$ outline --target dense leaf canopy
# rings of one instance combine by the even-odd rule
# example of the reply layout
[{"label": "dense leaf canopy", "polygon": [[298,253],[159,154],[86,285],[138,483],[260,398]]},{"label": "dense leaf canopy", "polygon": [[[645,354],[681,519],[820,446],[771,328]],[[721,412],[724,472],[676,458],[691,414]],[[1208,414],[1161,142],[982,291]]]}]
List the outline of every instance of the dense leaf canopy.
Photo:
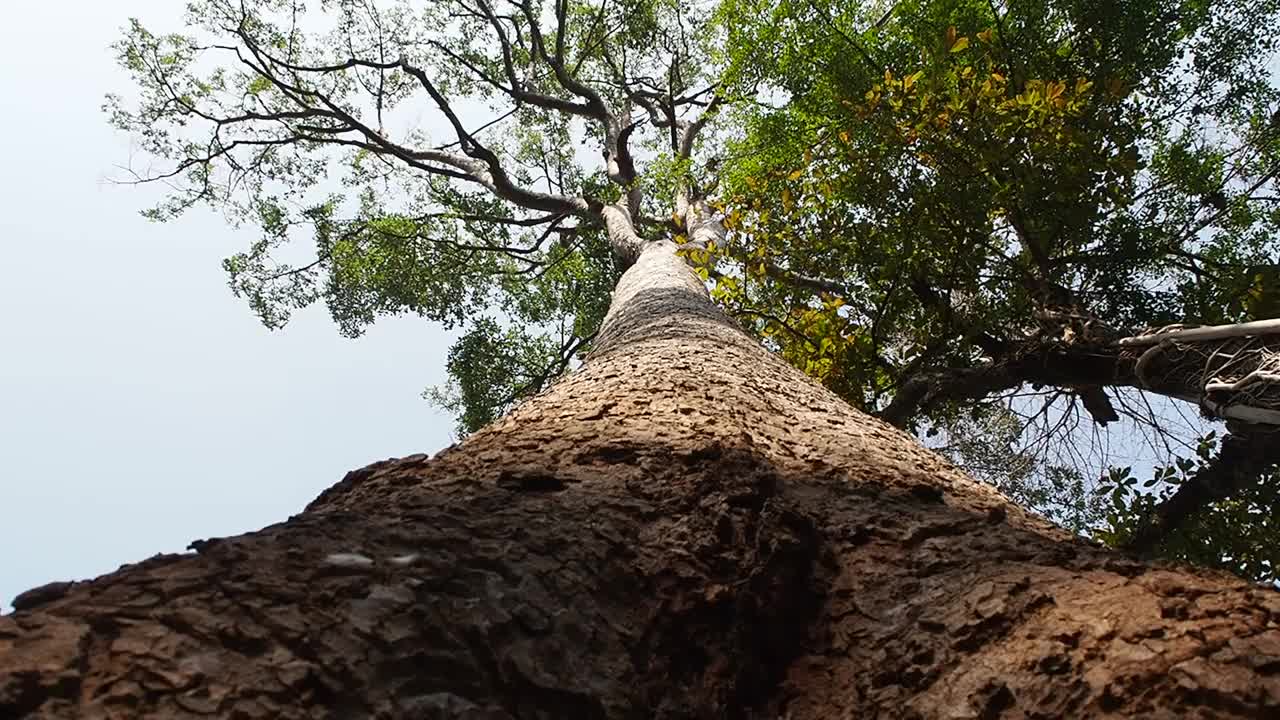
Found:
[{"label": "dense leaf canopy", "polygon": [[1183,322],[1217,323],[1269,317],[1276,312],[1277,198],[1271,195],[1280,137],[1271,120],[1279,99],[1266,65],[1276,43],[1275,4],[1016,2],[1003,9],[986,2],[897,2],[877,23],[864,7],[806,2],[733,5],[734,17],[773,16],[773,23],[735,22],[736,71],[778,84],[784,104],[751,115],[749,139],[738,146],[726,181],[734,207],[729,224],[741,229],[719,254],[734,271],[721,274],[718,295],[745,315],[759,313],[757,327],[798,363],[864,408],[887,406],[904,375],[926,366],[966,366],[1036,332],[1050,310],[1099,319],[1115,330]]}]

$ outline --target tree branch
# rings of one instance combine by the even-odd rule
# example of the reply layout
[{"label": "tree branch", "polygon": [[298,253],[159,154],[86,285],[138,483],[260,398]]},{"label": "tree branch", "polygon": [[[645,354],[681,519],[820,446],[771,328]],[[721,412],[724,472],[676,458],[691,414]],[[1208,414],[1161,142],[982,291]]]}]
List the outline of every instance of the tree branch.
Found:
[{"label": "tree branch", "polygon": [[1160,503],[1130,539],[1124,548],[1141,555],[1149,555],[1192,516],[1215,501],[1226,499],[1263,474],[1276,468],[1280,461],[1280,442],[1275,431],[1231,432],[1223,437],[1221,447],[1217,456],[1179,487],[1174,494]]}]

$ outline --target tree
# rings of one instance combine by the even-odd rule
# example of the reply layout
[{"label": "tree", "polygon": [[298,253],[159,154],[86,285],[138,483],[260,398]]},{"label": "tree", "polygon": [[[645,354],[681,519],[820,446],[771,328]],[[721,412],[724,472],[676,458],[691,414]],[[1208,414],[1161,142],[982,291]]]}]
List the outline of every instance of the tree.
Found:
[{"label": "tree", "polygon": [[[769,717],[1149,714],[1255,717],[1280,707],[1279,594],[1220,574],[1144,565],[1074,537],[951,467],[903,433],[860,412],[769,352],[720,312],[674,242],[706,248],[719,236],[702,175],[681,169],[660,182],[662,164],[694,166],[691,150],[705,113],[683,124],[678,111],[727,103],[679,84],[697,75],[682,53],[704,28],[683,6],[454,5],[422,15],[470,43],[438,47],[416,32],[408,9],[384,12],[360,3],[336,5],[338,34],[319,42],[270,23],[269,10],[294,18],[290,3],[208,4],[195,8],[214,40],[206,44],[134,30],[123,53],[144,78],[144,109],[135,120],[159,150],[175,146],[191,186],[178,199],[229,203],[236,189],[271,230],[295,222],[267,188],[285,179],[305,188],[325,147],[346,146],[434,177],[481,187],[507,203],[484,206],[432,179],[416,186],[444,218],[381,212],[365,201],[354,221],[336,221],[336,204],[303,206],[323,252],[309,271],[260,269],[265,249],[232,270],[259,278],[261,309],[322,294],[332,307],[377,312],[350,290],[399,287],[404,274],[446,268],[432,294],[402,297],[406,308],[451,311],[435,293],[474,300],[485,277],[504,280],[516,253],[549,263],[536,244],[484,244],[464,223],[509,227],[526,221],[604,238],[621,273],[590,355],[579,369],[438,456],[388,460],[351,473],[290,520],[244,536],[193,542],[194,554],[159,556],[87,583],[49,585],[20,596],[0,623],[0,712],[16,717]],[[593,126],[611,184],[570,180],[534,191],[513,168],[517,157],[478,139],[443,90],[490,89],[536,115],[569,114]],[[458,151],[387,138],[370,119],[414,89],[449,118]],[[660,180],[644,180],[628,145],[641,129],[623,109],[630,101],[664,145],[653,156]],[[237,79],[226,71],[195,81],[202,46],[231,53],[258,75]],[[210,142],[171,145],[173,128],[200,119],[213,129]],[[640,49],[673,56],[648,75],[621,61]],[[362,87],[374,100],[361,111],[340,99]],[[405,228],[442,218],[440,235]],[[312,271],[329,276],[323,290],[308,284]],[[674,207],[670,222],[647,205]]]},{"label": "tree", "polygon": [[[1161,471],[1145,485],[1168,491],[1167,502],[1153,508],[1127,471],[1100,485],[1115,507],[1105,538],[1143,550],[1186,545],[1176,530],[1208,502],[1275,481],[1279,345],[1274,322],[1181,333],[1178,328],[1262,320],[1278,314],[1280,268],[1275,187],[1278,93],[1266,64],[1280,36],[1280,8],[1273,4],[1156,1],[1118,5],[1062,0],[978,1],[905,0],[878,7],[835,3],[742,0],[725,6],[735,30],[732,73],[777,86],[788,102],[754,112],[725,179],[733,234],[704,260],[722,306],[795,364],[855,405],[899,426],[931,434],[989,417],[998,426],[1010,411],[1024,415],[1030,437],[1071,448],[1076,457],[1045,465],[1039,474],[1098,472],[1074,449],[1083,417],[1103,426],[1125,417],[1164,446],[1156,465],[1200,467],[1191,477]],[[1221,453],[1197,457],[1197,437],[1159,420],[1144,392],[1191,402],[1231,431]],[[1251,549],[1272,559],[1246,568],[1257,579],[1275,579],[1274,543]],[[1221,565],[1246,570],[1229,532],[1215,550]],[[1249,502],[1235,505],[1238,522],[1275,511]]]}]

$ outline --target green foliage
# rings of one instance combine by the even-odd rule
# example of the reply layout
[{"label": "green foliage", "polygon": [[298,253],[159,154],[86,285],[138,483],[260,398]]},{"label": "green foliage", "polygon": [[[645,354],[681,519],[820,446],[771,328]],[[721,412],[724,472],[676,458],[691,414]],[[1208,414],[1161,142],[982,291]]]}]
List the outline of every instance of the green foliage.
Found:
[{"label": "green foliage", "polygon": [[532,395],[569,370],[584,357],[607,310],[610,294],[618,275],[610,260],[610,251],[601,233],[592,233],[580,247],[556,250],[545,267],[534,273],[510,273],[501,277],[491,305],[502,308],[502,323],[485,315],[470,318],[467,331],[450,350],[447,367],[451,379],[446,385],[427,389],[423,397],[455,415],[458,435],[470,434],[498,418],[521,400]]},{"label": "green foliage", "polygon": [[[794,278],[828,279],[851,321],[823,326],[873,332],[860,361],[851,362],[872,406],[888,397],[873,369],[931,352],[930,365],[972,364],[977,352],[960,337],[945,352],[929,347],[955,320],[904,289],[912,281],[925,283],[960,306],[971,330],[1000,335],[1028,326],[1049,285],[1064,286],[1094,314],[1118,326],[1244,320],[1275,306],[1276,200],[1258,191],[1272,182],[1277,136],[1271,125],[1271,108],[1280,100],[1262,63],[1275,44],[1276,5],[1256,6],[1246,18],[1236,4],[1154,2],[1118,5],[1074,2],[1019,2],[997,17],[987,2],[896,2],[885,24],[859,32],[876,14],[853,6],[747,2],[727,4],[722,11],[735,33],[734,71],[777,86],[790,102],[747,118],[751,132],[737,147],[726,177],[735,232],[717,257],[720,276],[740,281],[719,293],[729,307],[784,320],[813,310],[814,285]],[[779,321],[756,321],[760,333],[786,338]],[[821,347],[822,339],[791,334],[790,343]],[[1233,64],[1224,78],[1202,55]],[[1214,41],[1230,34],[1233,50]]]},{"label": "green foliage", "polygon": [[[1186,522],[1164,538],[1155,550],[1161,557],[1229,570],[1262,583],[1280,583],[1280,516],[1275,511],[1280,505],[1280,472],[1274,470],[1256,477],[1228,499],[1218,500],[1191,516]],[[1194,457],[1175,457],[1171,464],[1154,467],[1151,477],[1141,482],[1132,474],[1132,468],[1112,468],[1094,492],[1109,505],[1104,522],[1095,527],[1095,537],[1110,545],[1123,546],[1148,519],[1156,505],[1170,497],[1213,463],[1217,439],[1213,433],[1199,438]]]},{"label": "green foliage", "polygon": [[458,433],[466,435],[492,422],[503,414],[519,399],[536,380],[545,380],[550,368],[558,359],[557,349],[547,336],[529,334],[518,327],[504,328],[497,322],[486,317],[473,321],[469,329],[450,350],[447,365],[452,381],[443,388],[429,388],[423,396],[456,415]]},{"label": "green foliage", "polygon": [[[477,6],[448,1],[423,4],[297,3],[280,0],[198,0],[190,4],[185,32],[157,35],[134,19],[115,48],[119,63],[133,75],[131,95],[107,97],[109,120],[170,169],[135,179],[166,184],[172,192],[145,216],[165,222],[200,204],[260,230],[260,238],[223,262],[232,289],[270,329],[283,327],[298,310],[323,303],[344,336],[357,337],[382,316],[412,314],[461,333],[450,355],[451,384],[427,394],[458,413],[460,432],[470,432],[565,371],[586,352],[605,312],[617,270],[596,216],[538,198],[585,198],[609,203],[621,195],[593,151],[584,163],[582,148],[602,145],[600,124],[582,121],[583,95],[552,72],[553,59],[591,82],[605,105],[622,107],[623,89],[594,81],[621,72],[644,78],[668,74],[668,88],[677,95],[706,82],[704,42],[681,37],[700,12],[665,0],[630,0],[606,7],[584,2],[515,4],[491,23]],[[638,161],[639,183],[649,189],[642,210],[665,218],[677,185],[693,178],[689,160],[674,161],[669,150]],[[440,117],[446,139],[433,139],[421,121],[424,108]],[[660,149],[667,132],[632,137],[639,148]],[[565,33],[557,36],[554,14],[563,10]],[[529,43],[540,30],[541,52]],[[487,165],[488,151],[501,169]]]},{"label": "green foliage", "polygon": [[1034,509],[1058,524],[1076,533],[1091,534],[1105,522],[1107,508],[1099,494],[1092,491],[1079,468],[1047,463],[1020,445],[1023,428],[1020,419],[1006,408],[998,406],[984,406],[967,413],[953,414],[943,418],[926,433],[927,437],[943,436],[945,441],[933,447],[974,476],[995,486],[1008,497],[1022,506]]}]

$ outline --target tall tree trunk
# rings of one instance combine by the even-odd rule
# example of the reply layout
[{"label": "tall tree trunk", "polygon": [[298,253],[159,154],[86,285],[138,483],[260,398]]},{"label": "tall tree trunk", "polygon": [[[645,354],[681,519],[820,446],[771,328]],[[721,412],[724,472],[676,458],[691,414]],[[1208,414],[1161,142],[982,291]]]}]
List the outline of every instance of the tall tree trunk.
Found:
[{"label": "tall tree trunk", "polygon": [[949,466],[900,431],[861,414],[765,351],[723,318],[667,242],[646,245],[619,285],[595,353],[582,369],[442,454],[381,462],[351,473],[289,521],[247,535],[197,543],[195,554],[158,556],[89,582],[46,587],[18,598],[16,614],[0,618],[0,717],[463,718],[806,718],[1179,716],[1259,718],[1280,715],[1280,593],[1214,573],[1145,566],[1071,537]]}]

